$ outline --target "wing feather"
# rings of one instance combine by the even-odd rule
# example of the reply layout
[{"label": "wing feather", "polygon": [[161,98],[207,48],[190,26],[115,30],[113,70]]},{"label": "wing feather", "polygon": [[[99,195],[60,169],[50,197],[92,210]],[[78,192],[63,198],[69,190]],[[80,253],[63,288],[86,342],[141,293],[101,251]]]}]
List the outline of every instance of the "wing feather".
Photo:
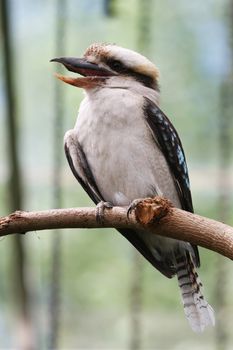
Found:
[{"label": "wing feather", "polygon": [[[144,110],[145,118],[150,128],[155,141],[159,146],[165,157],[172,173],[182,207],[185,211],[193,212],[192,196],[191,195],[189,178],[187,165],[185,156],[181,141],[176,130],[168,118],[160,108],[153,102],[149,99],[145,97],[145,101]],[[198,250],[197,246],[192,245],[195,255],[196,265],[200,267],[200,262]]]}]

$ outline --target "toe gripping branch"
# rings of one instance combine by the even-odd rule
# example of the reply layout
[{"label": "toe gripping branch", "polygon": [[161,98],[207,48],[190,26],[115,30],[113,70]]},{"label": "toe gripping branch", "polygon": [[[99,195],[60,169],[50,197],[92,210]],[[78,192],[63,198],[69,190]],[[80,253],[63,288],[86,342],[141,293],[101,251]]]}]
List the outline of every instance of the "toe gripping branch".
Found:
[{"label": "toe gripping branch", "polygon": [[104,213],[105,209],[109,209],[113,208],[113,205],[109,202],[100,201],[97,205],[96,208],[96,220],[99,224],[103,224],[104,222]]},{"label": "toe gripping branch", "polygon": [[[138,224],[146,226],[146,225],[159,223],[161,219],[165,217],[169,212],[173,206],[171,202],[167,199],[162,197],[158,197],[139,199],[135,199],[128,207],[126,212],[128,221],[134,223],[133,216]],[[100,201],[96,207],[96,220],[100,225],[104,225],[105,221],[104,215],[105,211],[113,208],[112,203]]]}]

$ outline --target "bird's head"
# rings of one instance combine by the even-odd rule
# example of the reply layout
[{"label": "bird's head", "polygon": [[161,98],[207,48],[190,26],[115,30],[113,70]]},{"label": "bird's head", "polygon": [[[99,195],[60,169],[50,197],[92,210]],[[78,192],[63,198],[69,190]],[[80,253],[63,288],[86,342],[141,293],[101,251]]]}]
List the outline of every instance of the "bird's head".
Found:
[{"label": "bird's head", "polygon": [[144,56],[131,50],[114,45],[104,44],[93,44],[87,49],[82,58],[66,57],[55,58],[50,61],[54,62],[58,62],[64,65],[68,70],[82,75],[84,77],[67,77],[57,74],[57,77],[61,80],[69,84],[86,89],[89,89],[104,85],[109,81],[114,84],[114,80],[118,86],[126,86],[128,82],[136,81],[141,84],[147,87],[158,91],[159,89],[158,82],[159,72],[155,65]]}]

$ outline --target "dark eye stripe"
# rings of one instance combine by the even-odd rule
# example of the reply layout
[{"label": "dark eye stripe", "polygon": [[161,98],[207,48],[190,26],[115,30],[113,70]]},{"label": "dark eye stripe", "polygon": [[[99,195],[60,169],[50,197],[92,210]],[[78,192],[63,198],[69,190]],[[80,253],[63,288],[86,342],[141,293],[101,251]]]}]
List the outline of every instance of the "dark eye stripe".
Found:
[{"label": "dark eye stripe", "polygon": [[150,76],[139,73],[134,71],[133,69],[129,68],[122,63],[121,61],[112,59],[108,59],[106,62],[107,65],[113,70],[118,73],[123,75],[132,77],[143,84],[145,86],[156,90],[159,91],[159,88],[157,80],[154,79]]}]

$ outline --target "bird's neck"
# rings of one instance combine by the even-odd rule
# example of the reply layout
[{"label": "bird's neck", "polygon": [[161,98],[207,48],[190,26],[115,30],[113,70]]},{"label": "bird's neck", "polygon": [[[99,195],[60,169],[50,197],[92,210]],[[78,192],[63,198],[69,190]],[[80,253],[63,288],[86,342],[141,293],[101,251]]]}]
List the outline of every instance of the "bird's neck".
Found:
[{"label": "bird's neck", "polygon": [[123,89],[131,91],[136,94],[143,96],[149,99],[158,105],[160,104],[160,92],[157,90],[149,88],[145,86],[141,83],[133,79],[129,78],[116,77],[112,77],[108,79],[107,78],[105,82],[99,86],[92,89],[87,89],[86,92],[87,95],[93,95],[97,91],[100,89],[112,89],[113,91],[117,89]]}]

